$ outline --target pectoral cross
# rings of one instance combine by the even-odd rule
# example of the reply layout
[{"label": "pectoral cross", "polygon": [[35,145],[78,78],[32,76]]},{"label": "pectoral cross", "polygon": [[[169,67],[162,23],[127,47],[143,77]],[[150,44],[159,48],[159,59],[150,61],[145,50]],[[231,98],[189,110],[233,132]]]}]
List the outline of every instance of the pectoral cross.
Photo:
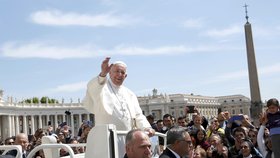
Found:
[{"label": "pectoral cross", "polygon": [[120,111],[122,111],[124,114],[126,111],[127,110],[123,108],[123,107],[122,105]]},{"label": "pectoral cross", "polygon": [[122,101],[120,111],[122,112],[122,116],[123,118],[127,118],[128,117],[127,114],[128,116],[127,109],[123,108],[125,107],[125,103],[123,102]]}]

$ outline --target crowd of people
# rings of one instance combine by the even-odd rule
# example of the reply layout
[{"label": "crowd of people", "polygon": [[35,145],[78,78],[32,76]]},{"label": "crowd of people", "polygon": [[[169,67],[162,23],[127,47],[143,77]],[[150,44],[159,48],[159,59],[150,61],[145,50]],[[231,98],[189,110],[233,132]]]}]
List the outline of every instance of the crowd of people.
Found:
[{"label": "crowd of people", "polygon": [[[20,145],[22,148],[22,157],[25,158],[30,152],[32,150],[37,146],[42,144],[42,137],[45,136],[51,136],[55,138],[57,143],[70,144],[86,143],[87,141],[87,137],[90,130],[92,129],[93,125],[91,121],[83,121],[80,127],[77,135],[73,135],[72,132],[66,122],[61,123],[58,127],[54,129],[51,125],[46,129],[44,129],[40,128],[36,130],[34,134],[28,135],[25,133],[20,133],[15,136],[9,137],[2,141],[1,144],[4,145]],[[18,151],[14,150],[10,150],[12,151],[8,151],[5,155],[0,156],[0,158],[5,157],[9,158],[10,157],[16,157]],[[72,147],[74,154],[84,153],[86,149],[85,147]],[[43,150],[39,150],[35,155],[34,158],[46,158],[44,153]],[[60,148],[60,156],[68,156],[69,154],[64,148]],[[1,154],[4,151],[0,151]]]},{"label": "crowd of people", "polygon": [[[160,158],[237,158],[276,158],[280,157],[279,153],[280,151],[279,141],[280,123],[280,118],[279,103],[277,99],[274,98],[267,101],[267,110],[259,115],[259,125],[253,125],[250,119],[247,115],[240,114],[231,116],[230,112],[221,112],[215,117],[208,120],[203,116],[200,115],[198,110],[196,109],[190,120],[185,117],[174,118],[171,114],[165,114],[161,120],[154,121],[152,115],[147,116],[152,128],[153,128],[158,132],[167,134],[167,147],[165,150],[161,150]],[[163,141],[159,138],[160,145],[163,145]],[[137,158],[135,157],[127,157],[130,158]]]},{"label": "crowd of people", "polygon": [[[246,115],[241,114],[231,116],[230,112],[220,112],[217,116],[210,119],[209,120],[199,114],[199,110],[195,109],[195,113],[192,113],[192,118],[182,117],[175,118],[169,114],[165,114],[163,118],[155,121],[153,115],[146,116],[147,121],[156,132],[165,133],[167,136],[167,147],[163,149],[163,140],[159,137],[159,143],[161,147],[159,157],[162,158],[171,158],[175,157],[186,158],[245,158],[249,157],[254,158],[277,158],[279,151],[278,141],[280,120],[279,103],[277,99],[270,99],[267,103],[267,110],[259,115],[260,126],[254,126],[251,122],[250,118]],[[54,130],[51,125],[46,131],[40,128],[32,135],[27,135],[21,132],[15,136],[7,138],[2,141],[3,145],[21,145],[23,151],[24,157],[35,147],[41,144],[42,136],[49,135],[55,137],[58,143],[73,144],[87,142],[87,136],[92,127],[92,122],[84,120],[77,135],[73,136],[69,126],[64,123],[61,124]],[[141,129],[131,129],[126,137],[125,144],[125,149],[126,153],[124,158],[137,158],[140,156],[148,158],[152,158],[151,144],[148,133]],[[85,147],[72,147],[75,154],[86,152]],[[36,152],[35,158],[45,158],[43,151]],[[60,156],[65,156],[70,155],[62,148],[60,151]],[[18,153],[14,151],[9,151],[6,155],[14,156]],[[189,112],[186,109],[186,114]]]}]

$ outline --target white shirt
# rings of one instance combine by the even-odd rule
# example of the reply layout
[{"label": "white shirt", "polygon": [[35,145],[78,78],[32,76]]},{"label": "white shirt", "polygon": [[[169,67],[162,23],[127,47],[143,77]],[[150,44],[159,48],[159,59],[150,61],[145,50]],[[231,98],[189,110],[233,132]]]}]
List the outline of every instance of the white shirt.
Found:
[{"label": "white shirt", "polygon": [[99,77],[94,78],[88,83],[87,88],[86,96],[83,101],[84,107],[90,112],[95,114],[95,118],[96,124],[115,124],[118,131],[119,130],[130,130],[135,127],[142,129],[151,127],[145,116],[143,115],[137,98],[135,94],[127,88],[123,86],[117,86],[113,84],[110,80],[105,77]]},{"label": "white shirt", "polygon": [[[259,131],[258,130],[257,141],[259,150],[263,156],[263,157],[267,157],[265,156],[269,153],[268,152],[265,145],[264,135],[264,131],[266,127],[263,125],[261,125]],[[272,158],[274,158],[274,154],[272,151]]]},{"label": "white shirt", "polygon": [[251,153],[249,156],[245,157],[243,155],[243,158],[252,158],[252,157]]}]

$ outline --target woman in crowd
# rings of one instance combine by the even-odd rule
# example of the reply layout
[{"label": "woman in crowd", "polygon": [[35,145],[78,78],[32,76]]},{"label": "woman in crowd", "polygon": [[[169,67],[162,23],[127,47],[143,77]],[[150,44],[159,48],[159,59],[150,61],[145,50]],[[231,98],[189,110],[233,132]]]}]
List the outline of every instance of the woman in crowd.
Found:
[{"label": "woman in crowd", "polygon": [[257,154],[253,144],[250,140],[244,140],[241,144],[241,151],[237,158],[263,158],[263,157]]},{"label": "woman in crowd", "polygon": [[250,130],[249,128],[248,137],[252,142],[254,146],[254,147],[258,149],[258,145],[257,140],[258,130],[255,128],[251,128]]},{"label": "woman in crowd", "polygon": [[197,131],[194,136],[194,147],[197,148],[195,147],[199,146],[205,150],[205,151],[210,147],[210,143],[206,140],[206,134],[205,130],[201,129],[197,130]]},{"label": "woman in crowd", "polygon": [[231,157],[227,147],[223,141],[220,135],[216,134],[212,134],[210,138],[209,137],[209,141],[211,145],[211,146],[212,147],[208,148],[207,153],[208,155],[207,156],[211,158],[229,158]]},{"label": "woman in crowd", "polygon": [[267,121],[267,117],[265,117],[266,113],[261,113],[260,116],[259,121],[261,124],[260,128],[257,135],[257,142],[259,149],[259,150],[263,156],[265,158],[274,158],[274,153],[272,151],[272,144],[271,139],[270,137],[265,135],[265,129],[267,129],[266,126]]},{"label": "woman in crowd", "polygon": [[210,125],[206,133],[208,139],[212,134],[220,134],[218,135],[222,136],[226,133],[225,132],[223,128],[220,128],[220,123],[219,125],[218,118],[216,117],[214,117],[211,121]]},{"label": "woman in crowd", "polygon": [[200,129],[205,130],[203,126],[202,125],[202,116],[198,115],[195,115],[193,121],[194,124],[188,129],[190,134],[191,134],[192,137],[197,131],[198,130]]},{"label": "woman in crowd", "polygon": [[42,128],[38,128],[32,136],[30,141],[31,149],[32,149],[37,146],[40,145],[41,145],[41,140],[44,135],[45,137],[45,134]]},{"label": "woman in crowd", "polygon": [[84,126],[82,132],[81,136],[78,140],[79,143],[86,143],[87,142],[87,138],[90,131],[92,127],[92,125],[90,124],[88,124]]},{"label": "woman in crowd", "polygon": [[[84,151],[83,147],[71,147],[74,152],[74,154],[77,154],[84,153]],[[76,140],[78,139],[73,138],[71,139],[70,139],[69,143],[72,144],[78,144],[80,143]]]},{"label": "woman in crowd", "polygon": [[194,151],[193,158],[207,158],[206,152],[202,147],[198,146],[197,146]]}]

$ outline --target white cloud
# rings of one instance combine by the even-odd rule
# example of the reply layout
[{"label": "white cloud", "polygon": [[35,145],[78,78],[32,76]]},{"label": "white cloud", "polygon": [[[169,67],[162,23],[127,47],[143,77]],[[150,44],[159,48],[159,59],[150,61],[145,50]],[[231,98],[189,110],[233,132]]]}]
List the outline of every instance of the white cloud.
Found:
[{"label": "white cloud", "polygon": [[224,37],[236,34],[243,33],[242,27],[235,25],[237,26],[232,26],[228,28],[222,29],[213,29],[206,32],[205,35],[212,37]]},{"label": "white cloud", "polygon": [[189,19],[187,20],[183,23],[183,25],[184,27],[189,28],[200,28],[204,25],[203,24],[201,19]]},{"label": "white cloud", "polygon": [[248,76],[248,72],[246,70],[242,70],[240,71],[232,72],[219,75],[215,77],[204,82],[204,83],[208,84],[220,82],[225,82],[231,80],[236,80],[244,78]]},{"label": "white cloud", "polygon": [[180,54],[206,52],[216,52],[220,50],[224,50],[222,51],[236,49],[236,47],[215,45],[200,45],[196,46],[180,45],[167,46],[163,46],[152,48],[139,47],[135,46],[119,45],[120,46],[116,46],[113,50],[110,51],[109,49],[107,52],[113,52],[110,54],[117,53],[123,55],[173,55]]},{"label": "white cloud", "polygon": [[96,27],[100,26],[111,27],[117,27],[126,25],[130,25],[137,21],[135,20],[137,19],[124,15],[120,16],[112,15],[112,13],[101,14],[97,15],[81,14],[70,12],[65,13],[58,10],[47,10],[43,11],[38,11],[30,15],[32,21],[35,23],[45,25],[63,26],[74,25],[83,26]]},{"label": "white cloud", "polygon": [[252,30],[255,36],[256,37],[263,38],[263,37],[271,39],[272,38],[274,38],[278,36],[279,34],[280,36],[279,30],[280,32],[280,27],[266,26],[265,27],[261,26],[252,26]]},{"label": "white cloud", "polygon": [[85,90],[86,88],[87,83],[86,81],[82,81],[82,82],[73,83],[69,84],[58,85],[57,87],[49,89],[48,91],[52,92],[53,93],[67,93],[76,92],[81,90]]},{"label": "white cloud", "polygon": [[[204,82],[202,83],[208,84],[220,82],[224,82],[232,80],[236,80],[246,78],[248,78],[248,70],[241,70],[239,71],[231,72],[219,75],[215,77]],[[276,63],[276,64],[264,67],[259,68],[258,76],[259,74],[259,76],[275,74],[279,74],[280,72],[280,63]]]},{"label": "white cloud", "polygon": [[3,56],[15,58],[44,58],[55,59],[78,58],[92,58],[97,57],[101,55],[107,55],[111,56],[118,55],[171,55],[191,53],[204,52],[217,52],[221,50],[227,50],[238,49],[235,47],[230,46],[210,45],[188,46],[184,45],[162,46],[151,48],[141,47],[121,44],[111,49],[107,49],[99,48],[90,44],[79,46],[74,46],[66,47],[68,46],[55,45],[51,43],[45,42],[34,42],[26,43],[12,42],[4,43],[0,50]]},{"label": "white cloud", "polygon": [[10,43],[5,43],[1,48],[0,50],[4,56],[8,57],[19,58],[47,58],[54,59],[75,58],[84,58],[98,56],[98,53],[94,54],[94,52],[96,52],[94,47],[87,46],[75,47],[63,47],[41,42],[36,42],[25,44],[20,44],[13,42],[8,42]]},{"label": "white cloud", "polygon": [[117,46],[112,52],[118,52],[119,54],[126,55],[154,55],[171,54],[177,54],[189,52],[190,50],[184,46],[180,45],[176,46],[166,46],[154,48],[145,48],[141,47],[125,46],[119,45],[121,46]]},{"label": "white cloud", "polygon": [[117,3],[116,0],[100,0],[101,4],[111,6],[116,4]]},{"label": "white cloud", "polygon": [[280,63],[277,63],[275,64],[261,68],[260,68],[259,72],[261,75],[276,74],[278,75],[280,72]]}]

